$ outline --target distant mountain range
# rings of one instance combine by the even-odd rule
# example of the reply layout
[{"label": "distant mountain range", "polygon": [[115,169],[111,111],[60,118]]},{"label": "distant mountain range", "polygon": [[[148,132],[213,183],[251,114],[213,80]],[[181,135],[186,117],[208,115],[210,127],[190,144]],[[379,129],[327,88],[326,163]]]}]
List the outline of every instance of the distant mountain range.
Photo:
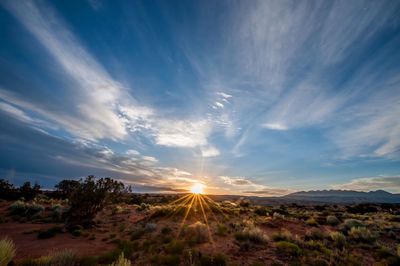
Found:
[{"label": "distant mountain range", "polygon": [[303,191],[292,193],[288,195],[281,197],[287,200],[314,202],[341,203],[359,203],[363,202],[382,203],[400,203],[400,194],[393,194],[383,190],[379,190],[375,191],[365,192],[346,190],[317,190],[315,191]]},{"label": "distant mountain range", "polygon": [[235,195],[208,195],[215,200],[236,200],[242,198],[246,198],[260,205],[273,205],[285,203],[314,204],[322,204],[326,203],[337,204],[362,203],[400,203],[400,194],[395,194],[382,190],[368,192],[364,192],[348,190],[317,190],[313,191],[302,191],[293,193],[279,197],[266,197],[250,196],[246,197]]}]

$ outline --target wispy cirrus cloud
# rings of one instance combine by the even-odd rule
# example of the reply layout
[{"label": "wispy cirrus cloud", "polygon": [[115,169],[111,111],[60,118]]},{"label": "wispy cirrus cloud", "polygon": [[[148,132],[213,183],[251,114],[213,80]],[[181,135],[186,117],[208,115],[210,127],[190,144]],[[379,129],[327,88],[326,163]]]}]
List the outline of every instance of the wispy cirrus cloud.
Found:
[{"label": "wispy cirrus cloud", "polygon": [[[209,149],[208,137],[211,132],[211,126],[207,121],[200,119],[191,120],[187,119],[178,120],[161,117],[153,108],[141,105],[131,95],[127,88],[112,77],[102,65],[82,46],[78,40],[57,15],[52,8],[42,3],[6,1],[4,4],[11,13],[26,27],[57,61],[62,68],[76,84],[78,88],[70,88],[72,93],[77,96],[73,99],[77,113],[67,109],[65,113],[56,112],[30,102],[19,95],[3,90],[0,95],[2,99],[15,105],[37,113],[53,123],[58,124],[74,136],[94,141],[101,139],[125,140],[130,132],[139,133],[154,139],[155,144],[171,147],[181,147]],[[216,155],[219,153],[215,152],[206,154]]]},{"label": "wispy cirrus cloud", "polygon": [[374,177],[365,177],[353,179],[349,182],[346,183],[333,185],[333,188],[337,189],[354,190],[362,191],[385,190],[395,193],[400,193],[400,176],[378,176]]}]

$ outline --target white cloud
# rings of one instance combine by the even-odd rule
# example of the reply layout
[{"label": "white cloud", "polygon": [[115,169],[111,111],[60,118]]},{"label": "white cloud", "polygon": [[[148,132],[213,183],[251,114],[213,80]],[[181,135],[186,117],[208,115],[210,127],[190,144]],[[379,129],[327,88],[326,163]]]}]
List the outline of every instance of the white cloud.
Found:
[{"label": "white cloud", "polygon": [[207,147],[202,147],[201,149],[201,153],[203,157],[214,157],[220,155],[220,153],[218,149],[213,146],[205,146]]},{"label": "white cloud", "polygon": [[288,129],[285,125],[278,123],[265,123],[267,124],[263,124],[263,127],[273,130],[288,130]]},{"label": "white cloud", "polygon": [[217,92],[217,95],[221,96],[222,97],[224,98],[222,99],[227,99],[232,97],[232,95],[222,92]]}]

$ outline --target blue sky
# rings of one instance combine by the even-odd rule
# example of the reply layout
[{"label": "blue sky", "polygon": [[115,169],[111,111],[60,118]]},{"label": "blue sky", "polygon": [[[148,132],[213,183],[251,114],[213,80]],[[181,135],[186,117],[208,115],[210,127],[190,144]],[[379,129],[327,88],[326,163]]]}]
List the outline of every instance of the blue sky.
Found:
[{"label": "blue sky", "polygon": [[136,191],[184,191],[197,182],[204,183],[208,193],[276,196],[298,190],[327,189],[386,190],[400,194],[400,3],[396,1],[55,1],[6,1],[0,3],[0,174],[17,184],[28,178],[49,187],[63,178],[78,178],[91,174],[114,177],[135,185]]}]

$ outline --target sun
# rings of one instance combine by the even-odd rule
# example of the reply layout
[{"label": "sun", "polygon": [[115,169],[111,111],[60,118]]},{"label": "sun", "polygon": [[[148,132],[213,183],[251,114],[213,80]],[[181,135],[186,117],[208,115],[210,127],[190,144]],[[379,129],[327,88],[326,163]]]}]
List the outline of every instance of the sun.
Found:
[{"label": "sun", "polygon": [[193,194],[203,194],[204,192],[204,187],[206,186],[200,183],[197,183],[193,185],[190,190]]}]

